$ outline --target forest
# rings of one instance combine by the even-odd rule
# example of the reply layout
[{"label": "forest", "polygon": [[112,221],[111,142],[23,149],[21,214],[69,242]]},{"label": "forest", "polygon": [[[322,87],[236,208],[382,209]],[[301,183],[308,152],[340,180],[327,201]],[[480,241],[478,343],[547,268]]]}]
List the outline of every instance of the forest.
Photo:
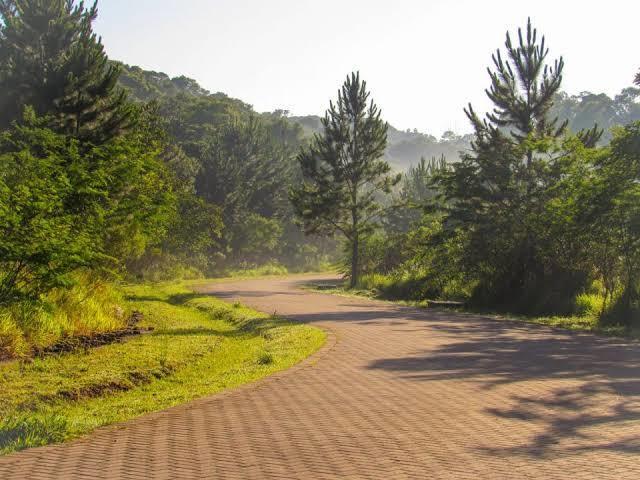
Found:
[{"label": "forest", "polygon": [[599,325],[633,329],[640,317],[640,75],[630,71],[628,87],[614,97],[588,92],[570,95],[562,90],[564,58],[550,59],[545,39],[530,23],[507,34],[505,43],[494,52],[486,92],[495,108],[484,117],[469,104],[465,111],[474,133],[462,135],[449,131],[438,137],[415,130],[399,130],[387,124],[364,79],[357,72],[349,73],[324,115],[292,116],[285,109],[263,114],[241,100],[203,89],[196,80],[150,71],[109,58],[93,28],[98,6],[70,1],[0,0],[0,359],[20,357],[66,337],[120,328],[128,319],[122,305],[121,284],[223,276],[253,268],[271,274],[339,268],[353,291],[368,290],[383,298],[410,301],[443,300],[460,302],[470,309],[528,315],[554,315],[590,318]]}]

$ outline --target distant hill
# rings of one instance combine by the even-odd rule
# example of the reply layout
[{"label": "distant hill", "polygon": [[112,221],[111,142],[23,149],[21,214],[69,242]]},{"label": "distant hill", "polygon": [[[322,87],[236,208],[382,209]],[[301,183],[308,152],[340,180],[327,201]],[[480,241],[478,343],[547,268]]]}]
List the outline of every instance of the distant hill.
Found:
[{"label": "distant hill", "polygon": [[561,92],[556,96],[555,101],[551,114],[557,116],[561,119],[569,121],[569,129],[574,132],[590,128],[597,123],[600,128],[604,129],[603,142],[608,142],[611,138],[611,128],[617,125],[623,125],[640,120],[640,88],[628,87],[612,98],[603,93],[599,94],[588,92],[583,92],[577,95],[571,95]]},{"label": "distant hill", "polygon": [[206,96],[211,93],[199,85],[197,81],[184,76],[171,78],[166,74],[162,72],[148,71],[136,66],[131,66],[117,62],[122,68],[122,73],[120,77],[120,84],[128,90],[137,99],[143,101],[149,101],[156,98],[164,96],[173,96],[181,93],[196,96]]},{"label": "distant hill", "polygon": [[[602,141],[607,141],[611,138],[610,129],[614,126],[640,120],[640,88],[628,87],[612,99],[608,95],[585,92],[571,96],[563,92],[558,95],[552,113],[562,120],[569,119],[569,127],[574,133],[584,128],[590,128],[595,123],[606,130]],[[124,70],[119,82],[138,100],[144,101],[181,95],[198,98],[221,105],[224,109],[271,118],[285,116],[286,112],[280,110],[272,113],[256,113],[252,106],[240,100],[229,97],[223,93],[212,93],[200,86],[196,80],[183,76],[172,78],[162,72],[148,71],[136,66],[121,64]],[[386,159],[397,169],[405,169],[418,162],[421,157],[430,158],[443,156],[449,161],[456,161],[461,153],[469,149],[473,135],[458,135],[451,131],[445,132],[440,138],[413,130],[401,131],[389,125]],[[287,116],[287,120],[300,126],[305,137],[310,137],[321,130],[321,119],[316,114],[306,116]]]},{"label": "distant hill", "polygon": [[[223,93],[212,93],[200,86],[196,80],[183,76],[171,78],[163,72],[149,71],[136,66],[121,64],[123,71],[119,82],[135,99],[145,102],[155,99],[165,99],[182,95],[192,97],[192,101],[201,101],[207,103],[206,112],[212,112],[211,104],[218,104],[225,112],[230,110],[246,114],[253,114],[271,118],[286,114],[282,111],[260,114],[254,111],[251,105],[230,97]],[[415,131],[402,131],[390,126],[388,138],[389,144],[386,154],[387,159],[396,169],[405,169],[419,161],[422,156],[427,158],[444,156],[452,162],[458,158],[459,152],[468,148],[471,136],[460,136],[448,131],[440,140],[433,136]],[[321,130],[320,116],[315,115],[307,116],[287,116],[288,121],[301,126],[304,136],[308,138]]]}]

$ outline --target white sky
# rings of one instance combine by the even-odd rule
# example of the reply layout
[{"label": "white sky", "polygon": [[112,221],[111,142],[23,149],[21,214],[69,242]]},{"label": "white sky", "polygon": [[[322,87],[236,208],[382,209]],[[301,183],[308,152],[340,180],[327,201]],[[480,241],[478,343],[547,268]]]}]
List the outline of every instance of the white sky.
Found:
[{"label": "white sky", "polygon": [[489,85],[486,69],[496,48],[503,46],[505,32],[525,25],[528,16],[546,37],[551,59],[563,54],[566,63],[563,90],[573,93],[588,90],[613,95],[629,85],[640,66],[640,0],[537,0],[533,1],[503,0],[210,0],[101,0],[99,18],[95,26],[112,58],[174,76],[183,74],[197,80],[202,86],[214,92],[221,91],[253,105],[259,112],[285,108],[296,114],[322,114],[349,71],[359,69],[388,122],[400,129],[413,128],[439,136],[447,128],[462,133],[470,130],[462,110],[469,100],[482,112],[488,104],[483,90]]}]

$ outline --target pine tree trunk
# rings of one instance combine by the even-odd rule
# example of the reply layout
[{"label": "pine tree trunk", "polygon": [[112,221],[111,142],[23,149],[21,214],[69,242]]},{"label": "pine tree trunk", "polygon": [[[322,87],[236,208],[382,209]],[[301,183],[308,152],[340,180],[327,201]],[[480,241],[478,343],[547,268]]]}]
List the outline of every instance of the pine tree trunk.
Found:
[{"label": "pine tree trunk", "polygon": [[359,260],[359,237],[357,231],[354,234],[352,244],[351,272],[350,284],[350,288],[355,288],[358,282]]},{"label": "pine tree trunk", "polygon": [[358,194],[357,189],[354,187],[351,193],[351,198],[352,204],[351,208],[352,224],[352,229],[353,233],[352,238],[351,271],[350,288],[355,288],[358,282],[359,264],[359,219],[357,207]]}]

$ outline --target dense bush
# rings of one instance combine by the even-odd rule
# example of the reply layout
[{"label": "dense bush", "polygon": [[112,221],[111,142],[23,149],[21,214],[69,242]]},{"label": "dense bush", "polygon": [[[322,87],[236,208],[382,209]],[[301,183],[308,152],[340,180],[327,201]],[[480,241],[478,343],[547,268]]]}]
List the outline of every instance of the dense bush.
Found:
[{"label": "dense bush", "polygon": [[68,141],[65,137],[34,123],[35,118],[31,117],[28,125],[3,132],[0,138],[0,305],[27,299],[32,300],[51,289],[65,285],[68,281],[68,275],[77,268],[92,264],[101,257],[100,245],[94,242],[96,225],[91,217],[79,221],[75,211],[79,184],[85,187],[83,171],[86,159],[79,154],[77,144]]}]

